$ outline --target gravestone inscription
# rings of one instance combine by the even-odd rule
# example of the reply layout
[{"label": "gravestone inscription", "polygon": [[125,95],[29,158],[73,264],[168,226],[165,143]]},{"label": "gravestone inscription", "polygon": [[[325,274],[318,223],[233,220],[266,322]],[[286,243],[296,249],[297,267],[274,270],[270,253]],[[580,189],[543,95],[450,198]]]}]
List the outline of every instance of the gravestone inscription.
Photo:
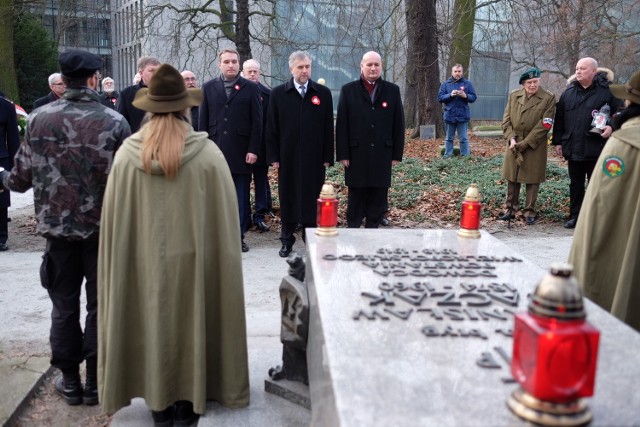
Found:
[{"label": "gravestone inscription", "polygon": [[[506,407],[506,400],[516,386],[511,377],[510,368],[514,313],[526,309],[527,296],[546,273],[484,231],[480,239],[461,239],[452,230],[370,230],[342,229],[337,237],[324,238],[307,233],[307,283],[310,307],[310,322],[307,355],[312,406],[313,425],[323,426],[430,425],[526,425]],[[630,346],[640,352],[640,336],[589,302],[587,309],[590,321],[602,330],[596,394],[590,403],[594,417],[593,425],[634,425],[640,417],[640,397],[636,398],[637,407],[620,410],[617,400],[627,398],[620,388],[632,391],[633,383],[626,378],[614,377],[611,362]],[[628,369],[640,379],[640,368],[629,362]]]}]

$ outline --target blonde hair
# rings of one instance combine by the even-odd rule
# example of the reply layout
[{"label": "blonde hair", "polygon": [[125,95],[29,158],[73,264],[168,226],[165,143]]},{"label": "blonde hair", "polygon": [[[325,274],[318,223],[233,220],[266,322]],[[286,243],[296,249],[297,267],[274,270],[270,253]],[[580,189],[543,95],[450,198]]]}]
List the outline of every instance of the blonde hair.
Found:
[{"label": "blonde hair", "polygon": [[151,173],[151,167],[153,160],[158,162],[167,179],[172,179],[177,175],[181,163],[185,140],[190,128],[188,124],[190,121],[187,113],[189,110],[175,113],[147,113],[146,123],[141,127],[142,140],[141,159],[145,173]]}]

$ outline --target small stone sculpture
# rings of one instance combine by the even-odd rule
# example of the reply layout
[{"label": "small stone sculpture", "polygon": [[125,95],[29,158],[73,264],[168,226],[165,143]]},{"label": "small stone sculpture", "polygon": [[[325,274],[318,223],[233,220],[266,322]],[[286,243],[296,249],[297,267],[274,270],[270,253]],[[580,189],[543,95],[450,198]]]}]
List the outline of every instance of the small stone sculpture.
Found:
[{"label": "small stone sculpture", "polygon": [[286,379],[301,382],[308,386],[308,374],[306,356],[306,351],[309,323],[309,304],[307,290],[304,280],[305,274],[305,266],[304,257],[295,251],[286,259],[289,266],[288,276],[284,277],[279,288],[282,309],[281,316],[281,340],[283,347],[282,366],[279,365],[269,370],[269,376],[274,380]]}]

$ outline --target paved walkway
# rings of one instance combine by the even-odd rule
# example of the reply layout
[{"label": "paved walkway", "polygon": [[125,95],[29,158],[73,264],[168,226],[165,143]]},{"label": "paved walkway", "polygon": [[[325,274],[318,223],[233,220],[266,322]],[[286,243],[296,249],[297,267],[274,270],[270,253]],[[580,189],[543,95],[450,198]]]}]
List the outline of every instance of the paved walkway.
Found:
[{"label": "paved walkway", "polygon": [[[228,410],[214,403],[208,405],[206,415],[199,420],[198,426],[304,426],[310,423],[310,412],[279,397],[264,392],[264,383],[269,368],[281,363],[280,324],[280,303],[278,289],[282,277],[287,274],[288,264],[277,255],[278,244],[274,234],[274,244],[268,247],[252,247],[250,252],[243,254],[251,389],[251,406],[240,410]],[[0,351],[0,425],[4,426],[19,409],[48,369],[48,340],[50,301],[39,283],[38,271],[41,258],[41,253],[18,253],[10,251],[0,254]],[[510,230],[505,228],[493,234],[545,271],[551,262],[566,260],[572,236],[542,235],[538,232],[535,238],[527,234],[527,230]],[[112,427],[152,425],[151,416],[142,399],[135,399],[130,406],[121,410],[113,416]],[[23,348],[41,352],[43,357],[2,359],[3,347],[15,349]],[[12,196],[13,209],[22,208],[32,203],[31,194]]]}]

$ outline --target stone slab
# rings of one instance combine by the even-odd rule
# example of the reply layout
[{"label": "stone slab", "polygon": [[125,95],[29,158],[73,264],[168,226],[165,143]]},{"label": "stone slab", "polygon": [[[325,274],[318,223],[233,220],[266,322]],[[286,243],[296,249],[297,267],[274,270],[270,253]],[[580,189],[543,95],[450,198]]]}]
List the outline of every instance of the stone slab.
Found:
[{"label": "stone slab", "polygon": [[32,392],[40,385],[44,378],[51,368],[49,357],[25,357],[19,358],[0,360],[0,403],[0,426],[7,426],[12,425],[16,420],[15,418],[20,412],[22,408],[27,402]]},{"label": "stone slab", "polygon": [[[506,399],[517,386],[511,378],[509,365],[512,345],[513,312],[526,310],[526,295],[532,291],[546,272],[483,230],[481,239],[462,239],[449,230],[390,230],[340,229],[337,237],[320,237],[307,232],[307,281],[311,306],[308,357],[313,426],[377,426],[400,425],[475,426],[477,425],[508,426],[528,425],[507,408]],[[634,386],[640,376],[640,366],[635,362],[640,351],[640,335],[587,300],[588,318],[601,332],[595,396],[588,400],[594,418],[592,426],[633,426],[640,420],[640,395]],[[443,277],[446,272],[467,277]],[[478,265],[464,264],[459,258]],[[428,296],[420,299],[424,289]]]},{"label": "stone slab", "polygon": [[311,405],[309,387],[300,382],[292,381],[284,379],[276,381],[269,378],[265,379],[265,391],[281,397],[306,409],[311,411]]},{"label": "stone slab", "polygon": [[435,138],[436,131],[435,130],[435,125],[420,125],[420,139],[430,139]]}]

